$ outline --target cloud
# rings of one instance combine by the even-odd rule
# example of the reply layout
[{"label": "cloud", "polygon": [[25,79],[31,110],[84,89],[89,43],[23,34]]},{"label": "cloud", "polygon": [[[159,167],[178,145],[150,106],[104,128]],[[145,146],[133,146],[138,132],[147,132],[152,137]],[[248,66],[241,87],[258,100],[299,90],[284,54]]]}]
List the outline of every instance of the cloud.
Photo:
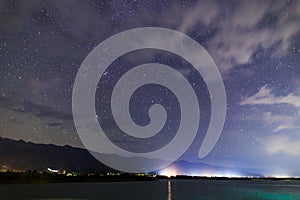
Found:
[{"label": "cloud", "polygon": [[31,103],[33,102],[26,101],[24,104],[24,110],[32,113],[38,117],[50,117],[56,119],[61,119],[70,120],[72,119],[72,115],[71,113],[67,113],[60,111],[56,110],[53,108],[46,105]]},{"label": "cloud", "polygon": [[57,122],[53,122],[46,124],[50,127],[58,126],[62,126],[64,124]]},{"label": "cloud", "polygon": [[27,26],[27,24],[31,24],[34,22],[32,16],[34,9],[35,6],[32,6],[38,2],[34,0],[30,2],[18,1],[1,1],[0,12],[0,25],[1,23],[0,32],[9,33],[13,33],[17,32],[20,28],[23,28]]},{"label": "cloud", "polygon": [[272,57],[280,57],[284,56],[288,53],[292,38],[299,34],[300,30],[299,18],[300,18],[298,2],[293,2],[273,1],[269,0],[263,1],[256,0],[250,1],[228,1],[224,2],[218,1],[205,1],[205,0],[183,7],[181,3],[176,1],[169,5],[165,8],[161,8],[161,12],[155,16],[149,12],[142,12],[139,19],[129,17],[129,21],[125,18],[125,26],[131,27],[152,26],[160,26],[174,29],[187,34],[193,37],[202,37],[207,39],[201,43],[208,51],[220,69],[225,72],[238,65],[242,65],[251,62],[252,57],[258,50],[269,51]]},{"label": "cloud", "polygon": [[300,26],[299,21],[300,17],[299,10],[299,1],[288,2],[267,0],[265,1],[254,0],[252,1],[228,1],[224,2],[216,1],[200,1],[191,7],[182,8],[181,3],[173,3],[172,8],[167,10],[163,10],[162,14],[157,16],[159,20],[154,17],[155,21],[160,21],[159,24],[166,27],[170,27],[187,34],[191,36],[196,32],[198,36],[210,35],[207,40],[202,43],[206,47],[218,66],[223,71],[227,71],[238,65],[246,64],[250,62],[254,54],[260,49],[264,51],[270,51],[271,57],[280,57],[284,56],[288,53],[292,38],[299,34],[300,30]]},{"label": "cloud", "polygon": [[275,129],[272,130],[272,132],[278,132],[282,130],[289,129],[296,129],[300,128],[300,126],[296,126],[295,123],[297,121],[297,117],[296,116],[282,115],[275,115],[270,112],[267,112],[263,114],[263,120],[268,124],[274,125],[273,124],[277,125]]},{"label": "cloud", "polygon": [[300,31],[299,17],[299,7],[295,6],[296,2],[268,1],[253,1],[237,1],[231,12],[228,8],[223,15],[225,15],[224,19],[219,23],[218,30],[212,39],[208,41],[208,48],[213,57],[221,69],[227,70],[237,65],[246,64],[250,62],[253,55],[259,48],[266,49],[277,46],[271,53],[273,57],[280,57],[286,55],[292,38]]},{"label": "cloud", "polygon": [[[245,99],[240,102],[240,105],[282,105],[280,104],[291,106],[297,108],[295,109],[299,109],[298,114],[300,111],[300,96],[294,95],[296,94],[291,93],[285,96],[277,96],[273,94],[271,89],[266,85],[265,85],[255,94]],[[272,132],[278,132],[282,130],[291,129],[296,129],[300,128],[300,126],[295,125],[299,122],[297,114],[293,115],[278,114],[274,114],[271,112],[266,112],[264,113],[263,114],[263,121],[267,124],[276,125],[276,128],[273,129]]]},{"label": "cloud", "polygon": [[[102,41],[110,35],[133,28],[148,26],[156,26],[169,28],[183,32],[196,39],[203,40],[201,44],[206,47],[221,70],[226,71],[231,69],[235,66],[249,63],[252,57],[259,48],[266,51],[274,47],[271,51],[271,56],[280,57],[288,53],[292,38],[300,32],[300,16],[299,1],[276,1],[266,0],[240,1],[236,0],[228,1],[219,1],[203,0],[195,2],[188,2],[184,4],[180,1],[173,1],[162,3],[157,1],[147,2],[125,2],[100,3],[93,5],[88,1],[77,2],[69,1],[52,1],[42,2],[38,1],[6,3],[2,6],[4,12],[0,12],[0,32],[11,35],[22,29],[35,26],[33,32],[42,32],[35,37],[41,42],[40,54],[48,56],[50,54],[58,58],[68,57],[74,59],[83,58],[93,46]],[[42,30],[46,29],[58,34],[45,34]],[[19,36],[15,34],[15,39],[18,40]],[[17,45],[9,45],[13,48]],[[49,22],[45,27],[45,22]]]},{"label": "cloud", "polygon": [[189,32],[200,22],[207,26],[211,24],[215,18],[219,15],[221,9],[219,3],[213,0],[208,0],[210,1],[202,1],[198,2],[198,4],[192,8],[190,12],[186,12],[182,13],[181,19],[180,21],[180,25],[178,29],[181,32],[185,33]]},{"label": "cloud", "polygon": [[261,142],[264,146],[267,153],[270,154],[275,154],[282,153],[289,156],[299,156],[300,154],[300,140],[298,139],[295,140],[294,138],[288,135],[273,135],[269,137],[268,137],[263,140],[261,140]]},{"label": "cloud", "polygon": [[239,105],[273,105],[284,104],[292,106],[298,108],[300,108],[300,96],[291,93],[285,96],[277,96],[273,94],[271,89],[266,85],[265,85],[254,95],[245,99],[239,103],[241,104]]},{"label": "cloud", "polygon": [[35,103],[27,100],[21,101],[16,101],[15,99],[11,99],[2,97],[0,97],[0,106],[6,109],[7,109],[24,114],[26,113],[30,113],[38,117],[47,117],[55,119],[64,120],[69,120],[73,119],[72,114],[68,112],[61,111],[47,105]]}]

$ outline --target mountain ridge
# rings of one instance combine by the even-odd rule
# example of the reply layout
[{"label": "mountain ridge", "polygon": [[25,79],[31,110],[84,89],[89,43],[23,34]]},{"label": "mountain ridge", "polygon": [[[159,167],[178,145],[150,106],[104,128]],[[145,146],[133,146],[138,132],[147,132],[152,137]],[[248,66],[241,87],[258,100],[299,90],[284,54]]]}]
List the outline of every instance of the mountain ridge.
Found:
[{"label": "mountain ridge", "polygon": [[[21,140],[14,140],[0,137],[0,169],[5,166],[10,169],[18,170],[22,171],[27,170],[33,170],[46,171],[48,167],[56,169],[70,171],[74,170],[79,171],[85,171],[100,172],[104,173],[117,171],[101,163],[88,152],[88,150],[76,147],[73,147],[69,145],[59,146],[52,144],[38,144]],[[180,160],[173,163],[167,168],[176,168],[178,173],[192,175],[191,172],[210,171],[219,174],[225,171],[229,172],[233,172],[238,170],[240,175],[245,176],[261,176],[257,173],[249,172],[246,170],[220,166],[211,165],[204,163],[197,163]]]}]

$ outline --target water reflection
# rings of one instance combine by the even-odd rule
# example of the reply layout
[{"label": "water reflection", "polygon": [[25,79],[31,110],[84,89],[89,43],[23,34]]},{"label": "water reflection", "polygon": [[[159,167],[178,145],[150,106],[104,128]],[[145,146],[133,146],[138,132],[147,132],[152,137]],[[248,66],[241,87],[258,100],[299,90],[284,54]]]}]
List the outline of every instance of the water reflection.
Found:
[{"label": "water reflection", "polygon": [[172,181],[168,180],[168,196],[167,200],[171,200],[171,182]]}]

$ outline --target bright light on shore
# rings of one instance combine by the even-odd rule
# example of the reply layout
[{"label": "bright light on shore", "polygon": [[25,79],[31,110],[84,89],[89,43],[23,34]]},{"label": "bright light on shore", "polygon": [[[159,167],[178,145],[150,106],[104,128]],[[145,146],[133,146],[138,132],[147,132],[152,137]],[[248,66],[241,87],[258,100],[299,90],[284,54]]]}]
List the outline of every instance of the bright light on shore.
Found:
[{"label": "bright light on shore", "polygon": [[47,169],[48,171],[54,173],[58,173],[59,171],[59,170],[48,168]]},{"label": "bright light on shore", "polygon": [[165,176],[169,177],[169,178],[173,176],[176,176],[177,175],[177,171],[176,168],[172,167],[168,167],[168,168],[162,170],[159,174]]},{"label": "bright light on shore", "polygon": [[218,172],[210,171],[204,171],[200,172],[197,173],[193,172],[192,172],[187,175],[192,176],[210,177],[224,177],[235,178],[242,177],[242,175],[238,174],[240,173],[229,171]]},{"label": "bright light on shore", "polygon": [[274,175],[270,177],[279,178],[290,178],[292,176],[284,175]]}]

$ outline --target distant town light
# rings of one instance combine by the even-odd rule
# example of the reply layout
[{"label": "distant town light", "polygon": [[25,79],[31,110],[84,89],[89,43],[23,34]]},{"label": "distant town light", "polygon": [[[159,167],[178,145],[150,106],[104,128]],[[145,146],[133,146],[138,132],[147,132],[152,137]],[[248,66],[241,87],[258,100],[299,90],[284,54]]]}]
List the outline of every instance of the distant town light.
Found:
[{"label": "distant town light", "polygon": [[174,177],[178,175],[176,168],[172,167],[169,167],[164,169],[158,174],[165,176],[167,176],[169,178],[173,176],[174,176]]},{"label": "distant town light", "polygon": [[48,171],[54,173],[58,173],[59,171],[60,170],[50,169],[52,168],[47,168]]},{"label": "distant town light", "polygon": [[287,175],[274,175],[270,177],[279,178],[291,178],[291,176]]}]

